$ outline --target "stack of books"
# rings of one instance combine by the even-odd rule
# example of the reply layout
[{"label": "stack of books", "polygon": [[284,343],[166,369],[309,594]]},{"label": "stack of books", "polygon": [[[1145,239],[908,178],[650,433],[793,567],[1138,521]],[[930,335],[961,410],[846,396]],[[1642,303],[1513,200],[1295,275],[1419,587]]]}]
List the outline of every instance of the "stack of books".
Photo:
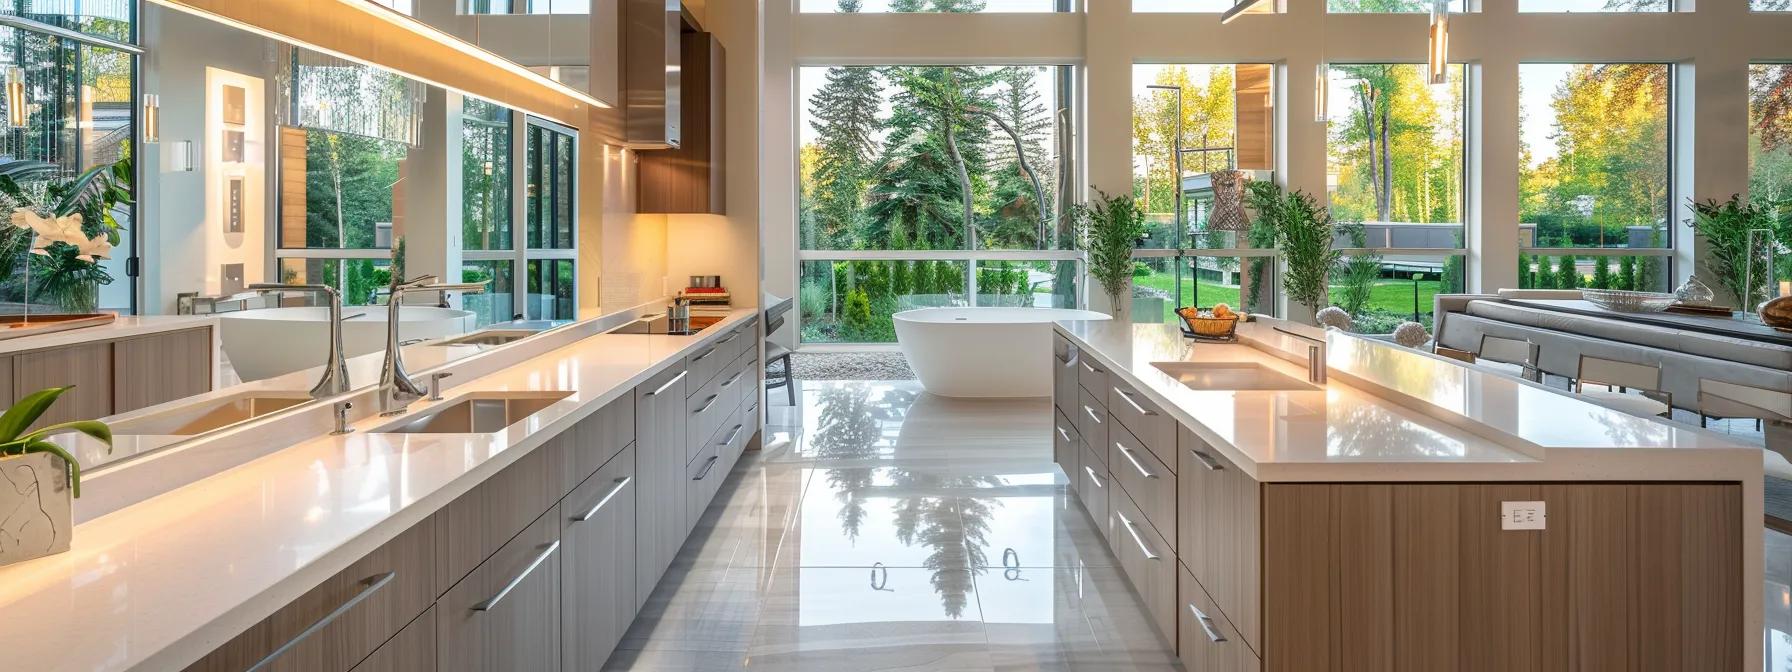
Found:
[{"label": "stack of books", "polygon": [[683,292],[683,296],[690,299],[691,306],[690,311],[693,321],[703,318],[714,318],[718,319],[728,315],[731,309],[731,298],[729,292],[723,287],[688,287]]}]

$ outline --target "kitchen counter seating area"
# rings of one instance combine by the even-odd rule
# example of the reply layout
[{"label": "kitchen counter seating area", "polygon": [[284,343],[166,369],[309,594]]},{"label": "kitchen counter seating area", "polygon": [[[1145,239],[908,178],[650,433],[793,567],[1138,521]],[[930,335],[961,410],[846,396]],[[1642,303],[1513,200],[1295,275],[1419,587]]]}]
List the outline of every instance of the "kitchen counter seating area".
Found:
[{"label": "kitchen counter seating area", "polygon": [[[438,401],[421,400],[397,418],[362,412],[343,435],[316,434],[200,480],[84,519],[68,552],[0,569],[0,610],[31,615],[0,632],[1,668],[26,670],[481,670],[600,669],[743,452],[759,440],[760,321],[753,310],[737,310],[695,336],[596,333],[596,325],[579,324],[551,336],[506,345],[500,358],[474,358],[446,365],[461,380]],[[144,478],[183,458],[174,455],[130,464]],[[328,426],[330,404],[308,408],[309,427]]]},{"label": "kitchen counter seating area", "polygon": [[1308,343],[1263,320],[1240,326],[1240,344],[1193,344],[1170,325],[1065,321],[1054,325],[1054,456],[1167,641],[1190,670],[1441,669],[1558,669],[1590,664],[1669,669],[1757,669],[1761,666],[1762,472],[1759,450],[1689,426],[1624,414],[1545,387],[1414,350],[1334,331],[1323,333],[1328,377],[1310,379],[1304,366]]}]

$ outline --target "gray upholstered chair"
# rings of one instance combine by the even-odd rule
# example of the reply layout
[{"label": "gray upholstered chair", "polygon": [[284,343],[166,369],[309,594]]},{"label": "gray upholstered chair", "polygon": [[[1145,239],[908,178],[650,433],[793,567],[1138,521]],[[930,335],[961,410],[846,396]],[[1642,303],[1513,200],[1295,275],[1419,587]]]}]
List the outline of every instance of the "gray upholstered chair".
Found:
[{"label": "gray upholstered chair", "polygon": [[[1589,400],[1614,409],[1640,416],[1658,416],[1667,414],[1671,409],[1671,396],[1662,389],[1660,364],[1644,364],[1590,356],[1583,354],[1580,358],[1574,385],[1575,393]],[[1590,386],[1599,386],[1606,389],[1586,389]],[[1626,393],[1630,389],[1638,390],[1638,394]]]}]

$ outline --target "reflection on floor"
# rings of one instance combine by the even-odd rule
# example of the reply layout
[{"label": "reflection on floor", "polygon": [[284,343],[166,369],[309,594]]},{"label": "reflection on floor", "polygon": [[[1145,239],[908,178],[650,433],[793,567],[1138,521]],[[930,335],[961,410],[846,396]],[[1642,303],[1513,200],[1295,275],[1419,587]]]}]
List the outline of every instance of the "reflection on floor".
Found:
[{"label": "reflection on floor", "polygon": [[791,440],[743,459],[637,620],[607,669],[704,671],[717,670],[1155,670],[1177,669],[1176,659],[1119,573],[1091,520],[1069,496],[1051,457],[1049,400],[953,401],[924,394],[911,382],[800,382],[799,407],[772,406],[766,437],[785,433]]},{"label": "reflection on floor", "polygon": [[1792,536],[1770,529],[1765,534],[1765,588],[1764,603],[1766,610],[1766,671],[1771,672],[1792,672]]}]

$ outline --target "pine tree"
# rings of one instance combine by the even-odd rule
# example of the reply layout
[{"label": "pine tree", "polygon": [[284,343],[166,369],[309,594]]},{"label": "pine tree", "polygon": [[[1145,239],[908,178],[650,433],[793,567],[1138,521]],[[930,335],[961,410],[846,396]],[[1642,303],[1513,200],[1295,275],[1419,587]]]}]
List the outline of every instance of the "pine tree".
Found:
[{"label": "pine tree", "polygon": [[[827,71],[825,83],[810,99],[811,126],[817,134],[818,155],[814,170],[814,225],[819,231],[818,249],[846,249],[865,246],[859,219],[866,185],[876,153],[876,136],[882,126],[878,116],[881,100],[881,86],[877,69],[868,67],[834,67]],[[857,13],[861,0],[839,0],[839,12]]]},{"label": "pine tree", "polygon": [[[989,209],[994,215],[983,236],[989,239],[985,247],[1042,249],[1049,234],[1045,227],[1051,218],[1052,190],[1056,177],[1049,162],[1044,144],[1052,125],[1051,116],[1035,86],[1035,80],[1043,70],[1037,67],[1013,66],[1001,68],[994,76],[999,88],[994,92],[995,108],[989,111],[1004,131],[994,135],[991,159],[994,181]],[[1018,147],[1013,136],[1019,136]]]},{"label": "pine tree", "polygon": [[1637,266],[1635,257],[1627,256],[1620,258],[1619,270],[1616,289],[1631,291],[1637,290]]},{"label": "pine tree", "polygon": [[1613,289],[1615,281],[1613,277],[1609,261],[1609,257],[1600,256],[1595,258],[1595,267],[1591,287],[1598,289]]},{"label": "pine tree", "polygon": [[[984,183],[989,130],[983,119],[970,113],[971,108],[991,108],[988,92],[993,81],[993,68],[915,66],[884,68],[883,73],[899,90],[893,98],[889,129],[875,172],[869,198],[868,247],[876,249],[884,243],[890,223],[902,222],[912,227],[909,233],[918,249],[970,249],[970,226],[975,225],[974,196],[987,188]],[[973,210],[967,222],[967,202]],[[969,182],[969,194],[962,186]]]},{"label": "pine tree", "polygon": [[1560,258],[1558,266],[1556,287],[1562,289],[1575,289],[1580,287],[1582,279],[1577,268],[1575,257],[1571,256],[1564,256]]}]

